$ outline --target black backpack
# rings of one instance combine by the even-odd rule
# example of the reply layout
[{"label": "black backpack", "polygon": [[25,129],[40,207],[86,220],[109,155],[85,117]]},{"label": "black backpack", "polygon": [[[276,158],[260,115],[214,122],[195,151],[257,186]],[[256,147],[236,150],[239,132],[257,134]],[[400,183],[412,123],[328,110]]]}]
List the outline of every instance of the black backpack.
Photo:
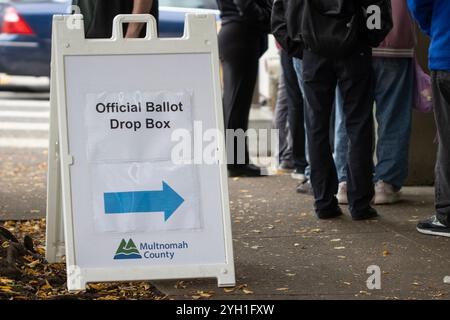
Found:
[{"label": "black backpack", "polygon": [[[301,37],[306,49],[325,57],[343,57],[349,55],[360,46],[366,44],[374,47],[379,45],[392,28],[392,20],[389,0],[304,0],[304,8],[301,19]],[[363,11],[371,4],[376,4],[381,6],[381,10],[382,30],[368,30],[366,22],[366,17]]]}]

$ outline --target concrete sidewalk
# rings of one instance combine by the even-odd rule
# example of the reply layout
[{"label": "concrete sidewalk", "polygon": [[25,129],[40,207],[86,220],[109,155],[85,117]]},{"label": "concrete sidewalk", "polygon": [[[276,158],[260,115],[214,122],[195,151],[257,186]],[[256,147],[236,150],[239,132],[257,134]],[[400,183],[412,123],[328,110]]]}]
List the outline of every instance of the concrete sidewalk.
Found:
[{"label": "concrete sidewalk", "polygon": [[[318,221],[312,211],[312,197],[295,194],[296,182],[288,176],[230,179],[230,188],[237,285],[236,289],[218,289],[216,280],[182,281],[162,281],[154,284],[172,299],[197,299],[201,298],[224,299],[450,299],[450,285],[444,283],[444,276],[450,276],[450,239],[424,236],[415,231],[416,222],[433,214],[433,188],[407,188],[403,191],[405,200],[399,205],[377,207],[381,217],[375,221],[353,222],[348,214],[338,219],[330,221]],[[381,267],[381,290],[369,290],[366,285],[367,269],[371,264]]]}]

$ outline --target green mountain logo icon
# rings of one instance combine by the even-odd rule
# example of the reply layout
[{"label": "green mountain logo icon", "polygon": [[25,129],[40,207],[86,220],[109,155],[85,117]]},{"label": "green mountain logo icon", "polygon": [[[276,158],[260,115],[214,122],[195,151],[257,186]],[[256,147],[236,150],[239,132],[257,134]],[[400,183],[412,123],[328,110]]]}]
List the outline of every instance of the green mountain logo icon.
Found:
[{"label": "green mountain logo icon", "polygon": [[132,239],[130,239],[127,243],[123,238],[118,248],[114,257],[115,260],[136,259],[142,259],[142,257]]}]

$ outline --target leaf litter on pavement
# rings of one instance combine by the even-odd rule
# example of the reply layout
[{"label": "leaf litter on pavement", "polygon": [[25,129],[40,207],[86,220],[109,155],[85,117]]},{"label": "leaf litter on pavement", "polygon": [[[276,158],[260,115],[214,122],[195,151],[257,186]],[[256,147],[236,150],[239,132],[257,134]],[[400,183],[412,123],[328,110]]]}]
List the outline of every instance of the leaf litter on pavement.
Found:
[{"label": "leaf litter on pavement", "polygon": [[86,291],[73,294],[68,292],[66,288],[66,269],[65,262],[50,264],[45,260],[45,219],[27,221],[7,221],[0,225],[0,300],[121,300],[162,300],[167,298],[148,282],[120,283],[108,283],[88,284]]}]

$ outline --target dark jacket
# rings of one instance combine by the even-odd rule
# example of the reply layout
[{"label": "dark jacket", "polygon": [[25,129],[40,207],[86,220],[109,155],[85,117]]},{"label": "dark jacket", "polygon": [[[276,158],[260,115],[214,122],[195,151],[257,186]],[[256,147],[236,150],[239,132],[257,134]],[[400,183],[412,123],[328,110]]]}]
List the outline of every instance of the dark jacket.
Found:
[{"label": "dark jacket", "polygon": [[247,24],[250,27],[265,33],[270,33],[270,20],[273,0],[216,0],[221,13],[222,24],[225,24],[231,22],[239,22]]},{"label": "dark jacket", "polygon": [[300,19],[298,18],[303,8],[302,0],[297,1],[287,0],[275,0],[273,7],[271,19],[271,28],[274,36],[282,48],[291,56],[299,58],[302,58],[304,46],[301,40]]},{"label": "dark jacket", "polygon": [[[74,0],[72,4],[79,6],[82,14],[83,14],[85,22],[85,33],[87,38],[110,38],[112,35],[112,27],[115,16],[119,14],[131,14],[133,9],[133,1],[129,0]],[[150,13],[158,20],[158,0],[154,0],[152,9]],[[145,35],[145,30],[143,30],[141,36]],[[124,27],[124,33],[126,33],[126,24]]]},{"label": "dark jacket", "polygon": [[[285,51],[291,56],[299,58],[302,58],[304,47],[302,40],[302,32],[301,27],[302,23],[301,18],[306,10],[307,7],[306,0],[275,0],[273,7],[271,21],[272,32],[276,39]],[[354,0],[359,2],[362,8],[376,3],[380,0]],[[367,38],[367,34],[361,34],[361,43],[370,44]]]}]

